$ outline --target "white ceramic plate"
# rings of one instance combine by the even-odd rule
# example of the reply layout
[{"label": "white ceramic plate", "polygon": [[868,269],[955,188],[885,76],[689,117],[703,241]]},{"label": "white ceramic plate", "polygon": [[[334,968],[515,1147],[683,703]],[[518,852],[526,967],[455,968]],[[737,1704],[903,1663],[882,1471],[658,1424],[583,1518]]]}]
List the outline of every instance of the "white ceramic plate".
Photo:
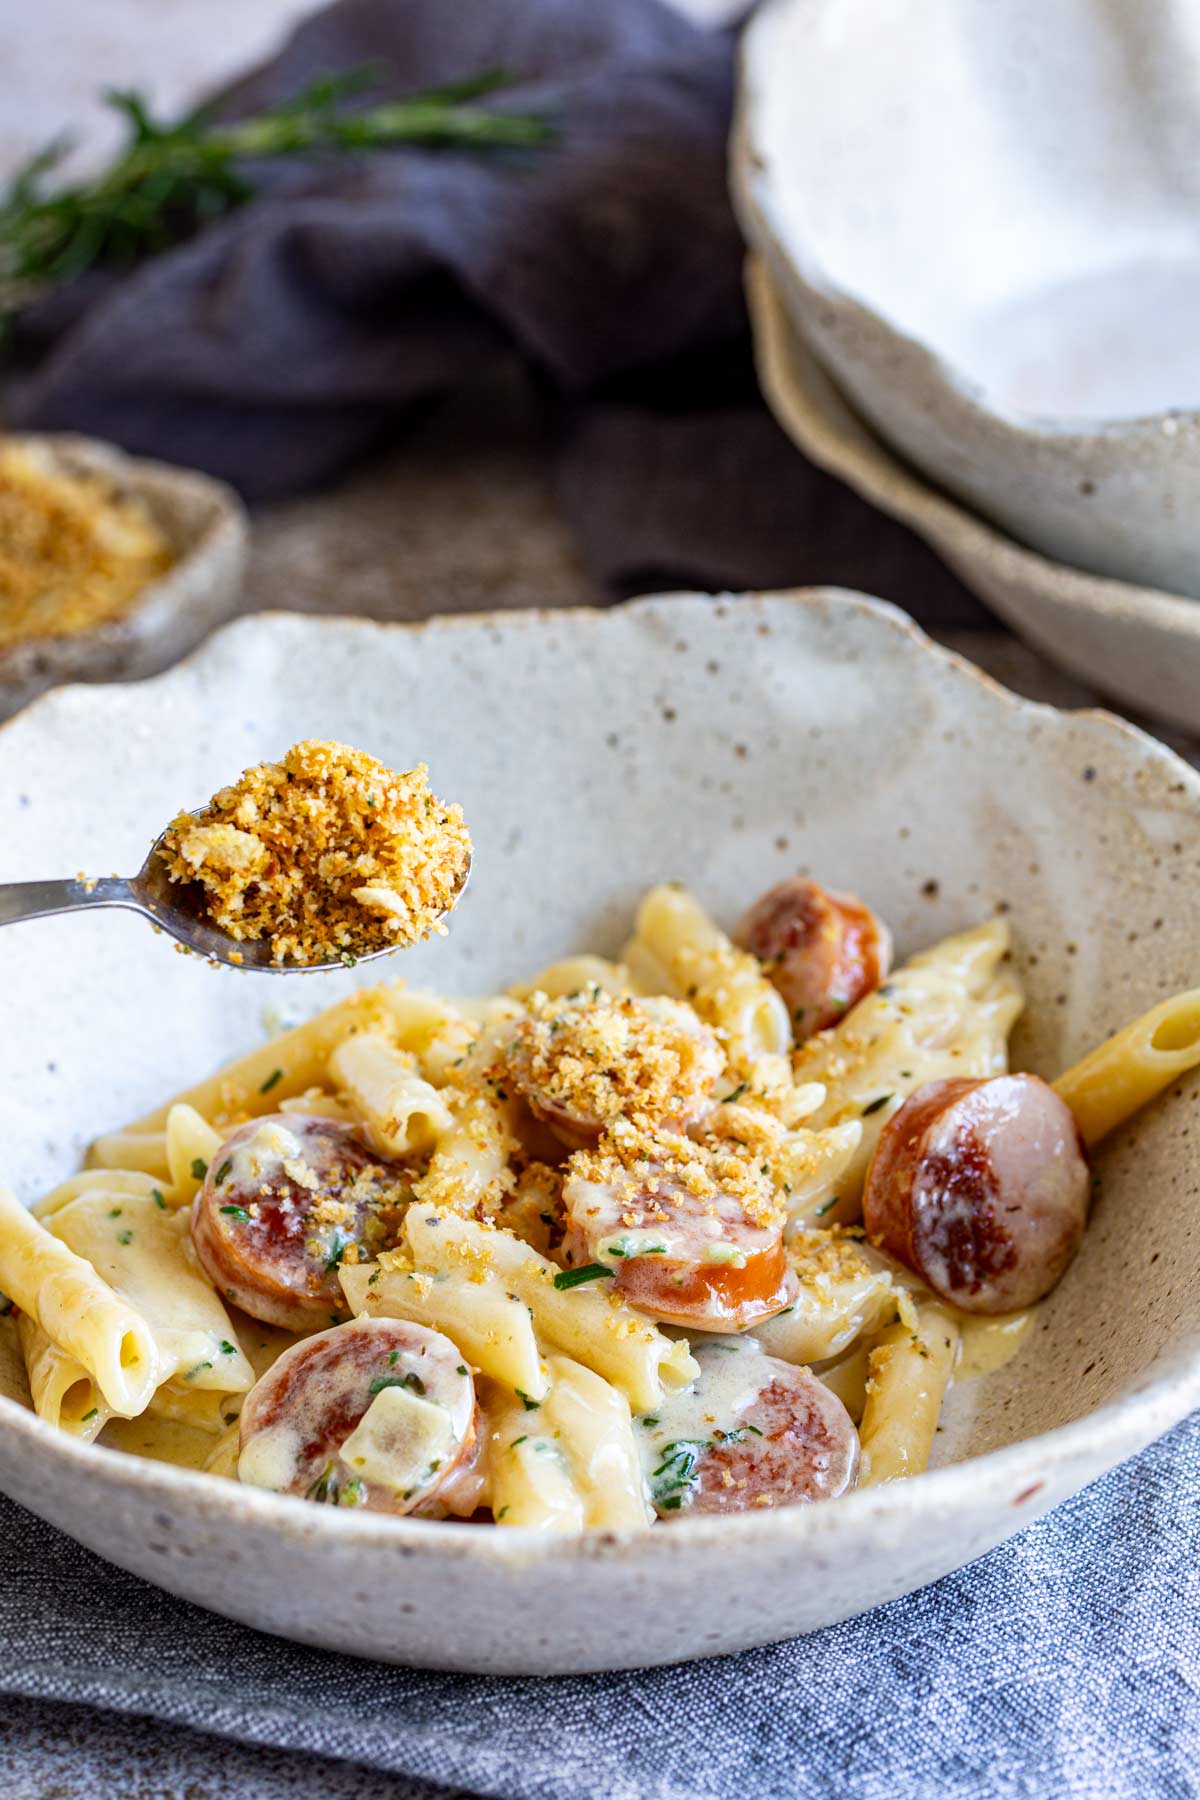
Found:
[{"label": "white ceramic plate", "polygon": [[735,195],[750,242],[771,261],[793,320],[872,426],[937,483],[1018,539],[1072,567],[1193,596],[1200,595],[1200,362],[1194,320],[1200,288],[1200,11],[1195,0],[1003,0],[922,0],[918,6],[856,6],[844,0],[767,0],[746,31],[732,163]]},{"label": "white ceramic plate", "polygon": [[878,439],[856,414],[795,329],[766,263],[752,259],[747,272],[760,385],[782,426],[811,461],[841,479],[883,511],[909,525],[935,549],[971,589],[1019,633],[1056,662],[1133,709],[1193,732],[1200,728],[1200,602],[1087,574],[1054,562],[1017,543],[927,483]]},{"label": "white ceramic plate", "polygon": [[[411,954],[405,973],[453,990],[490,988],[572,946],[615,947],[647,882],[679,876],[727,920],[764,885],[799,865],[864,893],[895,925],[901,953],[1007,905],[1031,1002],[1017,1058],[1048,1072],[1170,990],[1200,981],[1189,899],[1200,871],[1200,777],[1147,738],[1101,714],[1067,715],[1019,701],[930,643],[896,610],[852,595],[821,591],[757,599],[666,598],[611,611],[467,618],[409,627],[272,615],[238,622],[169,674],[136,687],[65,689],[45,698],[0,734],[0,878],[134,868],[159,823],[247,763],[310,733],[357,741],[399,767],[427,757],[437,789],[463,801],[476,839],[475,875],[449,939]],[[975,1557],[1159,1434],[1200,1402],[1200,1280],[1191,1221],[1200,1169],[1193,1083],[1143,1116],[1102,1158],[1102,1195],[1082,1252],[1044,1311],[1042,1328],[1008,1369],[952,1395],[934,1474],[831,1504],[545,1542],[522,1532],[341,1513],[75,1443],[0,1400],[0,1488],[120,1565],[216,1610],[287,1637],[371,1656],[472,1670],[559,1672],[664,1662],[732,1650],[824,1625],[918,1586]],[[0,983],[10,1024],[0,1040],[0,1131],[7,1177],[27,1198],[71,1168],[91,1135],[140,1112],[259,1037],[280,985],[182,959],[131,916],[52,920],[0,933]],[[326,1004],[353,981],[341,976],[293,984],[303,1008]]]}]

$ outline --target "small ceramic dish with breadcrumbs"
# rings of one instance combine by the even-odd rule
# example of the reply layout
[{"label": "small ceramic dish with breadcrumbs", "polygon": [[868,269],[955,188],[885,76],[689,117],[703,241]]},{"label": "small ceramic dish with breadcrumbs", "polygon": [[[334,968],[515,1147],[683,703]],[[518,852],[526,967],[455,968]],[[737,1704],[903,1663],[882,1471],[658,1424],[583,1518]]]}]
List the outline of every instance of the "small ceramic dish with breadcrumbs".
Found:
[{"label": "small ceramic dish with breadcrumbs", "polygon": [[112,445],[73,435],[0,435],[0,718],[9,716],[44,690],[63,682],[142,678],[170,666],[232,615],[240,594],[247,540],[245,513],[233,491],[200,473],[128,456]]},{"label": "small ceramic dish with breadcrumbs", "polygon": [[[207,869],[225,928],[284,930],[284,947],[356,945],[360,916],[458,892],[469,853],[475,876],[448,930],[385,964],[313,974],[281,1017],[277,982],[179,957],[121,918],[26,922],[1,934],[0,977],[24,1027],[2,1056],[0,1216],[0,1487],[120,1564],[254,1626],[365,1655],[514,1674],[628,1666],[732,1650],[834,1621],[959,1567],[1149,1441],[1200,1400],[1200,1279],[1188,1221],[1200,1167],[1190,1133],[1200,1062],[1200,959],[1184,905],[1200,856],[1200,778],[1151,741],[1101,714],[1069,716],[1014,700],[879,603],[829,592],[717,601],[676,596],[613,611],[398,627],[294,618],[248,620],[148,687],[51,695],[0,738],[0,840],[16,877],[68,840],[96,867],[122,863],[175,812],[179,878]],[[495,695],[519,692],[520,728],[498,731]],[[177,807],[215,792],[199,823]]]}]

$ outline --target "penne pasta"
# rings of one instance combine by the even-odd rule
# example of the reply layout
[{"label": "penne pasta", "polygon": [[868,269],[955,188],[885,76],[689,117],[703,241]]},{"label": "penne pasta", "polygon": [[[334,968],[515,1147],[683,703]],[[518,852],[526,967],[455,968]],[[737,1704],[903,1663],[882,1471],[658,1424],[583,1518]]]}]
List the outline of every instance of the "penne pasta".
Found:
[{"label": "penne pasta", "polygon": [[156,1344],[147,1323],[84,1260],[31,1216],[8,1190],[0,1187],[0,1288],[31,1318],[60,1349],[68,1353],[94,1381],[113,1412],[129,1417],[143,1411],[161,1378]]},{"label": "penne pasta", "polygon": [[93,1441],[113,1414],[93,1377],[75,1358],[55,1344],[32,1318],[22,1312],[18,1319],[18,1333],[34,1409],[41,1418],[83,1441]]},{"label": "penne pasta", "polygon": [[759,1057],[788,1051],[792,1041],[790,1023],[784,1003],[754,957],[736,948],[687,891],[677,886],[663,885],[650,890],[638,911],[634,943],[623,956],[638,980],[665,970],[673,993],[690,1001],[701,1018],[712,1026],[725,1047],[730,1068],[738,1075],[747,1072]]},{"label": "penne pasta", "polygon": [[193,1199],[203,1182],[209,1166],[220,1150],[222,1137],[194,1107],[183,1101],[171,1107],[167,1118],[165,1136],[167,1161],[171,1182],[180,1204],[186,1205]]},{"label": "penne pasta", "polygon": [[1092,1147],[1161,1093],[1171,1082],[1200,1065],[1200,988],[1172,996],[1113,1035],[1056,1079],[1053,1085],[1074,1114],[1085,1143]]},{"label": "penne pasta", "polygon": [[928,1466],[942,1401],[951,1378],[959,1342],[959,1329],[950,1309],[934,1304],[920,1305],[915,1330],[901,1320],[881,1332],[869,1352],[865,1402],[859,1429],[862,1452],[859,1486],[871,1486],[921,1473]]},{"label": "penne pasta", "polygon": [[573,1479],[563,1447],[535,1415],[507,1397],[498,1396],[485,1406],[490,1427],[488,1451],[491,1507],[497,1524],[555,1534],[580,1532],[585,1522],[584,1503]]},{"label": "penne pasta", "polygon": [[442,1094],[418,1073],[414,1053],[396,1049],[375,1033],[361,1033],[344,1040],[330,1056],[329,1071],[355,1114],[364,1124],[371,1143],[381,1154],[398,1157],[430,1150],[454,1127],[454,1118]]},{"label": "penne pasta", "polygon": [[237,1343],[234,1328],[219,1296],[194,1261],[186,1216],[163,1209],[153,1197],[93,1189],[51,1214],[47,1227],[56,1240],[84,1259],[135,1311],[153,1337],[158,1378],[155,1388],[177,1377],[198,1391],[242,1392],[251,1387],[255,1374]]},{"label": "penne pasta", "polygon": [[671,1339],[630,1308],[590,1285],[561,1290],[554,1283],[561,1270],[510,1234],[449,1213],[436,1214],[420,1204],[410,1209],[405,1230],[414,1261],[422,1268],[495,1274],[529,1308],[538,1339],[594,1369],[622,1392],[636,1413],[652,1411],[666,1388],[685,1386],[698,1372],[684,1341]]},{"label": "penne pasta", "polygon": [[387,1252],[380,1263],[342,1266],[339,1280],[354,1316],[404,1318],[446,1333],[479,1371],[513,1391],[541,1400],[549,1383],[527,1305],[507,1291],[505,1283],[496,1275],[459,1273],[443,1268],[415,1270],[407,1258]]},{"label": "penne pasta", "polygon": [[542,1407],[541,1430],[549,1430],[559,1446],[583,1509],[583,1523],[588,1526],[630,1527],[647,1525],[652,1519],[628,1401],[611,1383],[568,1356],[552,1355],[548,1358],[551,1386]]}]

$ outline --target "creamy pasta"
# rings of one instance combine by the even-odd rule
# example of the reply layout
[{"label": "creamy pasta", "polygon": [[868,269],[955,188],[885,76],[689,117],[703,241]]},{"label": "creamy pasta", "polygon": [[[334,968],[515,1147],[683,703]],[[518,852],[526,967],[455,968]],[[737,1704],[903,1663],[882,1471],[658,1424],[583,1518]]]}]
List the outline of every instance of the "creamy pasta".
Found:
[{"label": "creamy pasta", "polygon": [[390,984],[356,994],[93,1144],[83,1170],[26,1209],[0,1190],[0,1286],[16,1305],[15,1333],[35,1410],[63,1431],[130,1454],[157,1456],[318,1503],[556,1533],[639,1528],[696,1514],[812,1503],[925,1469],[947,1388],[1018,1350],[1034,1308],[1066,1271],[1084,1230],[1091,1186],[1086,1149],[1200,1058],[1200,996],[1176,996],[1049,1084],[1008,1069],[1008,1035],[1023,1005],[1005,921],[994,918],[891,967],[891,936],[866,905],[798,878],[770,891],[728,935],[683,888],[658,887],[645,898],[620,961],[573,955],[493,998],[451,999]]}]

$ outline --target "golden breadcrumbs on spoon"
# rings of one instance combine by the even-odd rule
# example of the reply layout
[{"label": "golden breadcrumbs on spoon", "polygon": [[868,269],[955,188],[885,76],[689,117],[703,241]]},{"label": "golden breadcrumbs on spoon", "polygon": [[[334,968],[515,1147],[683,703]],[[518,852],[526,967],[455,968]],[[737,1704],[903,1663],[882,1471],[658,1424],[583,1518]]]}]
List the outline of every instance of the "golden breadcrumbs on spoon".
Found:
[{"label": "golden breadcrumbs on spoon", "polygon": [[35,444],[0,440],[0,647],[28,638],[70,636],[123,616],[143,589],[172,566],[171,547],[140,500],[122,494],[103,477],[68,472],[48,448]]},{"label": "golden breadcrumbs on spoon", "polygon": [[446,927],[441,921],[461,887],[472,849],[460,807],[441,803],[429,790],[425,764],[399,775],[363,752],[341,744],[313,740],[295,745],[280,763],[264,763],[246,770],[238,782],[220,791],[200,814],[180,814],[172,823],[159,850],[172,882],[202,882],[212,923],[237,940],[267,940],[275,963],[349,962],[376,951],[404,947]]}]

